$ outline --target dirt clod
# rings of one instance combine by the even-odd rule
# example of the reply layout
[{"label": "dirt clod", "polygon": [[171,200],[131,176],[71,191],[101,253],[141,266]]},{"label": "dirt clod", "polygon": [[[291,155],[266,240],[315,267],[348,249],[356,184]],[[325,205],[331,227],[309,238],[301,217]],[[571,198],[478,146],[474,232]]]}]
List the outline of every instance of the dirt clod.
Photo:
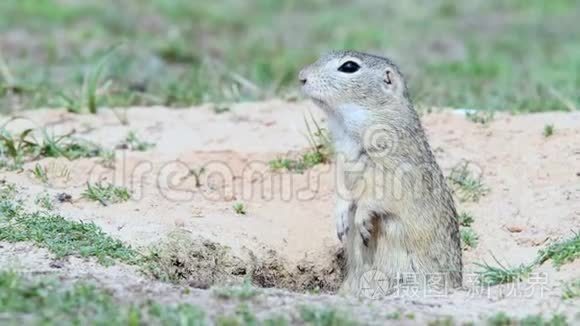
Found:
[{"label": "dirt clod", "polygon": [[524,226],[520,225],[507,225],[506,228],[509,232],[514,233],[518,233],[522,232],[525,228]]}]

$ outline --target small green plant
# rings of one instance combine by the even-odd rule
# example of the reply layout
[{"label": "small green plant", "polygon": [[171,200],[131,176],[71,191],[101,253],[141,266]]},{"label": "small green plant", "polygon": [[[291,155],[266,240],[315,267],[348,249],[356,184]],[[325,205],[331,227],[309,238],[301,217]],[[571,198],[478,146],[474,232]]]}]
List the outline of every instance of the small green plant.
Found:
[{"label": "small green plant", "polygon": [[[166,325],[184,325],[201,326],[206,325],[206,320],[204,311],[200,307],[188,304],[181,303],[176,305],[168,305],[156,303],[151,303],[150,307],[145,307],[140,311],[146,311],[152,317],[153,324]],[[139,323],[135,323],[137,326]]]},{"label": "small green plant", "polygon": [[545,319],[541,314],[535,315],[530,315],[523,318],[519,320],[516,318],[511,317],[504,312],[499,312],[494,315],[490,316],[487,320],[487,325],[494,326],[510,326],[514,325],[529,326],[542,326],[546,325],[555,326],[567,326],[566,316],[559,314],[554,314],[551,318]]},{"label": "small green plant", "polygon": [[93,157],[98,156],[103,152],[102,148],[95,144],[84,140],[76,139],[72,137],[73,132],[59,136],[49,133],[45,129],[41,130],[42,138],[38,141],[33,135],[33,129],[27,129],[15,137],[5,130],[0,130],[0,153],[3,161],[2,166],[12,169],[19,169],[25,161],[31,161],[46,157],[64,157],[70,160],[86,157]]},{"label": "small green plant", "polygon": [[127,135],[124,142],[129,149],[135,151],[146,151],[154,147],[156,145],[153,143],[147,142],[140,139],[134,131],[130,131]]},{"label": "small green plant", "polygon": [[273,160],[270,160],[268,164],[269,164],[270,168],[275,171],[283,169],[291,170],[295,167],[293,166],[298,163],[298,161],[286,158],[277,158]]},{"label": "small green plant", "polygon": [[170,37],[170,38],[157,43],[155,49],[157,54],[163,59],[168,62],[175,63],[189,64],[198,63],[201,59],[199,55],[193,51],[191,47],[187,46],[187,44],[174,37]]},{"label": "small green plant", "polygon": [[349,318],[346,314],[335,309],[330,307],[326,308],[303,306],[300,310],[300,315],[303,321],[308,325],[333,326],[338,326],[357,325],[357,323]]},{"label": "small green plant", "polygon": [[578,279],[564,284],[562,298],[565,300],[580,297],[580,279]]},{"label": "small green plant", "polygon": [[523,264],[517,267],[507,267],[500,263],[494,256],[493,258],[497,264],[497,266],[492,266],[485,262],[483,263],[476,263],[474,264],[482,269],[477,272],[481,284],[489,286],[514,282],[522,280],[528,276],[534,266],[533,264],[525,265]]},{"label": "small green plant", "polygon": [[9,271],[0,271],[0,312],[3,322],[9,325],[21,323],[25,319],[27,324],[40,325],[54,324],[58,320],[59,324],[70,325],[79,325],[96,323],[106,325],[141,325],[146,320],[145,324],[164,325],[206,325],[205,314],[199,307],[187,304],[167,305],[148,300],[139,304],[128,304],[120,302],[109,292],[98,288],[93,284],[80,281],[72,285],[59,281],[55,278],[25,276]]},{"label": "small green plant", "polygon": [[561,314],[554,314],[547,324],[549,325],[558,326],[566,326],[570,324],[567,322],[567,318],[565,315]]},{"label": "small green plant", "polygon": [[[0,241],[15,242],[29,241],[40,247],[47,249],[58,258],[72,255],[84,257],[95,257],[101,264],[108,264],[115,260],[119,260],[131,264],[137,263],[141,256],[130,247],[118,240],[112,238],[106,234],[96,224],[68,220],[61,216],[48,210],[32,211],[25,209],[22,201],[17,198],[18,194],[13,184],[1,184],[0,189]],[[40,206],[48,205],[49,199],[44,196],[37,202]]]},{"label": "small green plant", "polygon": [[235,203],[233,206],[233,208],[236,214],[240,215],[244,215],[246,214],[246,210],[244,204],[242,203]]},{"label": "small green plant", "polygon": [[70,160],[74,160],[80,158],[85,158],[96,157],[102,154],[103,149],[99,146],[93,143],[83,140],[73,138],[71,133],[60,136],[55,136],[54,134],[50,134],[45,130],[43,130],[44,137],[40,142],[36,142],[31,145],[34,153],[38,157],[64,157]]},{"label": "small green plant", "polygon": [[43,183],[47,184],[52,177],[57,178],[61,178],[67,182],[70,180],[70,169],[65,165],[59,164],[52,162],[45,166],[37,163],[34,168],[30,171],[33,177],[34,177]]},{"label": "small green plant", "polygon": [[317,164],[322,163],[326,163],[330,161],[330,158],[333,152],[331,140],[326,129],[322,128],[310,112],[310,123],[306,117],[304,117],[304,122],[307,129],[307,137],[309,141],[311,148],[312,152],[317,155],[309,155],[316,158]]},{"label": "small green plant", "polygon": [[476,177],[470,168],[470,161],[462,161],[453,168],[447,179],[454,191],[462,201],[472,201],[476,202],[483,196],[488,193],[489,189],[483,184],[481,176]]},{"label": "small green plant", "polygon": [[517,324],[517,325],[524,326],[536,326],[553,325],[546,322],[542,316],[543,315],[537,314],[539,315],[529,315],[521,319]]},{"label": "small green plant", "polygon": [[100,155],[101,159],[100,163],[105,167],[110,168],[114,168],[116,156],[115,151],[111,150],[103,150]]},{"label": "small green plant", "polygon": [[559,314],[555,314],[550,319],[546,319],[541,315],[531,315],[524,318],[519,321],[519,325],[524,326],[538,326],[538,325],[542,326],[546,325],[547,326],[568,326],[569,324],[565,315]]},{"label": "small green plant", "polygon": [[514,320],[510,317],[504,312],[499,312],[494,315],[489,317],[487,321],[487,324],[491,326],[506,326],[515,325],[516,321]]},{"label": "small green plant", "polygon": [[270,167],[274,171],[278,171],[284,169],[288,171],[293,171],[301,173],[308,168],[302,159],[298,160],[291,159],[287,158],[277,158],[268,162]]},{"label": "small green plant", "polygon": [[54,202],[48,193],[42,193],[38,195],[37,195],[35,199],[35,204],[46,210],[53,210],[54,208]]},{"label": "small green plant", "polygon": [[262,325],[267,326],[286,326],[290,325],[290,324],[286,318],[287,317],[285,317],[281,315],[275,315],[268,317],[262,321]]},{"label": "small green plant", "polygon": [[460,225],[461,226],[466,227],[470,227],[474,221],[474,219],[472,215],[470,213],[466,212],[463,212],[458,215],[458,221]]},{"label": "small green plant", "polygon": [[62,103],[69,112],[77,113],[81,113],[86,110],[92,114],[96,114],[102,96],[108,92],[111,83],[103,80],[111,53],[113,52],[114,48],[113,48],[98,61],[97,64],[90,68],[84,75],[81,89],[74,94],[65,94],[64,92],[58,93]]},{"label": "small green plant", "polygon": [[466,113],[466,118],[470,121],[476,123],[483,124],[487,124],[494,119],[494,112],[492,111],[475,111],[471,112],[471,111]]},{"label": "small green plant", "polygon": [[213,110],[216,114],[220,114],[231,111],[230,110],[230,107],[226,105],[222,104],[218,105],[215,105],[213,106]]},{"label": "small green plant", "polygon": [[550,124],[548,124],[544,126],[543,132],[543,136],[547,138],[553,135],[554,133],[554,125]]},{"label": "small green plant", "polygon": [[487,285],[493,285],[513,282],[521,280],[527,277],[533,268],[542,264],[552,258],[554,266],[559,267],[580,257],[580,232],[576,232],[571,238],[551,244],[545,249],[539,251],[538,256],[535,261],[529,264],[522,264],[517,267],[507,267],[503,265],[493,256],[498,266],[492,266],[486,263],[475,263],[482,269],[478,272],[480,283]]},{"label": "small green plant", "polygon": [[474,248],[477,246],[478,242],[478,237],[474,230],[473,229],[469,227],[462,227],[460,230],[461,241],[462,247],[465,250],[469,248]]},{"label": "small green plant", "polygon": [[36,212],[30,213],[18,214],[18,220],[13,219],[11,225],[0,225],[0,240],[11,242],[30,241],[41,247],[47,248],[57,257],[76,255],[84,257],[96,257],[99,262],[107,265],[116,259],[133,264],[137,262],[138,254],[120,241],[110,237],[94,224],[88,223],[69,221],[58,215],[51,213]]},{"label": "small green plant", "polygon": [[426,324],[429,326],[451,326],[455,325],[455,323],[452,316],[447,316],[446,317],[442,317],[435,320],[430,321]]},{"label": "small green plant", "polygon": [[230,299],[234,298],[236,299],[245,300],[253,298],[261,292],[257,288],[253,286],[249,280],[245,280],[243,284],[237,286],[218,288],[214,289],[213,294],[220,298],[226,299]]},{"label": "small green plant", "polygon": [[537,259],[537,263],[541,264],[550,259],[551,259],[555,267],[559,267],[566,263],[571,262],[580,257],[580,231],[573,234],[573,236],[568,239],[558,242],[551,244],[546,249],[540,250],[539,255]]},{"label": "small green plant", "polygon": [[32,172],[33,176],[43,183],[48,183],[48,173],[47,168],[37,163],[34,168],[34,169],[30,171]]},{"label": "small green plant", "polygon": [[17,194],[17,190],[15,185],[4,181],[0,181],[0,200],[4,201],[13,200],[15,199],[15,195]]},{"label": "small green plant", "polygon": [[386,319],[393,320],[400,320],[402,316],[401,312],[399,311],[393,311],[395,312],[388,313],[385,317]]},{"label": "small green plant", "polygon": [[289,171],[301,173],[305,170],[320,164],[328,163],[332,155],[333,151],[330,138],[327,131],[319,125],[311,114],[310,123],[305,116],[304,120],[307,130],[307,138],[310,145],[310,150],[302,154],[300,158],[296,159],[284,158],[277,158],[269,162],[270,168],[274,171],[285,169]]},{"label": "small green plant", "polygon": [[34,144],[28,139],[33,129],[27,129],[23,131],[16,137],[12,136],[6,129],[0,129],[0,156],[2,159],[2,166],[13,170],[21,167],[24,161],[26,155],[30,153],[31,147]]},{"label": "small green plant", "polygon": [[261,324],[255,314],[251,310],[249,306],[245,303],[240,303],[236,308],[235,314],[231,315],[222,315],[217,318],[216,323],[219,326],[249,325],[261,325]]},{"label": "small green plant", "polygon": [[104,184],[99,182],[94,184],[87,183],[87,189],[83,192],[82,196],[87,199],[100,202],[103,206],[107,206],[111,203],[118,203],[127,201],[131,198],[131,194],[127,188],[115,186],[111,184]]}]

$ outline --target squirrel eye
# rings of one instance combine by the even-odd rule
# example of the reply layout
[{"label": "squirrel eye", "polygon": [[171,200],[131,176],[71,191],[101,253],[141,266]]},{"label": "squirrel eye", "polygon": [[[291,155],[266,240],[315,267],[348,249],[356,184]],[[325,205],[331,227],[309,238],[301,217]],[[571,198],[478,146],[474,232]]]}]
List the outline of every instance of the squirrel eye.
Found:
[{"label": "squirrel eye", "polygon": [[346,73],[353,73],[359,70],[360,68],[360,67],[356,62],[352,61],[347,61],[338,68],[338,72],[339,71]]}]

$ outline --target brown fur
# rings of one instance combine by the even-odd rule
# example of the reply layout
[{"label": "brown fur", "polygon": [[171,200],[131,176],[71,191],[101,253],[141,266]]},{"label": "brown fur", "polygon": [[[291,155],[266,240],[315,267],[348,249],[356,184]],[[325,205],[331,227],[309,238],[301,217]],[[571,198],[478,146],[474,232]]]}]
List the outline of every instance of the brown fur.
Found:
[{"label": "brown fur", "polygon": [[[300,73],[304,93],[327,113],[337,153],[337,231],[345,246],[347,259],[347,274],[342,290],[355,294],[389,294],[413,277],[414,286],[426,289],[432,286],[447,289],[462,286],[462,265],[459,230],[454,202],[441,171],[433,155],[418,116],[409,98],[405,81],[397,66],[385,58],[353,51],[337,51],[325,55]],[[352,74],[337,70],[345,61],[355,61],[361,68]],[[378,271],[372,277],[371,284],[368,283],[369,271]]]}]

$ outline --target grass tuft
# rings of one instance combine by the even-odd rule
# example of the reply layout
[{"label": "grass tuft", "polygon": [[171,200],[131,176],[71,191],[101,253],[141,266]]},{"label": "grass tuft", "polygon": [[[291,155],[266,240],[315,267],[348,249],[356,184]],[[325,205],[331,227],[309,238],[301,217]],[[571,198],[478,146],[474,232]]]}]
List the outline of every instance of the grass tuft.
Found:
[{"label": "grass tuft", "polygon": [[31,152],[31,147],[34,143],[28,140],[29,136],[33,129],[27,129],[23,131],[16,137],[12,136],[6,129],[0,129],[0,148],[1,166],[6,167],[11,170],[17,169],[21,167],[24,161],[24,156]]},{"label": "grass tuft", "polygon": [[482,269],[477,272],[479,279],[480,283],[484,285],[491,286],[501,284],[509,283],[522,280],[529,275],[534,265],[533,264],[527,265],[521,265],[517,267],[507,267],[502,264],[494,257],[493,258],[497,264],[497,266],[492,266],[485,262],[483,263],[474,263]]},{"label": "grass tuft", "polygon": [[462,227],[460,230],[461,241],[462,247],[465,251],[469,248],[474,248],[477,246],[478,242],[478,236],[472,228],[468,227]]},{"label": "grass tuft", "polygon": [[102,79],[106,72],[107,64],[110,59],[110,55],[114,49],[113,48],[105,55],[92,67],[84,74],[82,86],[80,90],[73,94],[66,94],[60,91],[59,95],[62,103],[69,112],[80,113],[87,111],[92,114],[96,114],[99,106],[102,101],[101,97],[107,93],[110,87],[110,82],[106,82]]},{"label": "grass tuft", "polygon": [[[4,129],[0,129],[0,161],[0,167],[5,167],[12,170],[21,168],[23,163],[27,161],[32,161],[47,157],[64,157],[70,160],[95,157],[102,155],[104,151],[101,147],[96,144],[84,140],[73,138],[71,133],[59,136],[50,133],[45,130],[40,130],[43,137],[38,141],[32,134],[34,129],[26,129],[19,134],[14,136]],[[33,171],[33,172],[42,178],[43,171]]]},{"label": "grass tuft", "polygon": [[548,124],[544,126],[543,133],[543,135],[546,139],[554,134],[554,125],[550,124]]},{"label": "grass tuft", "polygon": [[224,315],[218,316],[216,321],[218,326],[223,326],[246,325],[259,325],[261,324],[258,319],[254,313],[246,303],[242,303],[237,306],[234,314],[228,315]]},{"label": "grass tuft", "polygon": [[110,168],[114,168],[115,164],[116,155],[115,151],[111,150],[103,150],[99,156],[101,157],[100,164],[101,164],[105,167]]},{"label": "grass tuft", "polygon": [[429,326],[452,326],[456,324],[453,318],[454,317],[448,316],[444,317],[438,318],[437,319],[429,321],[427,324]]},{"label": "grass tuft", "polygon": [[566,283],[564,286],[562,297],[565,300],[576,298],[580,297],[580,279],[577,279],[577,280]]},{"label": "grass tuft", "polygon": [[22,202],[17,200],[14,187],[5,184],[0,187],[0,241],[18,242],[29,241],[41,247],[45,248],[58,257],[74,255],[84,257],[95,257],[100,263],[107,264],[114,260],[135,264],[140,255],[130,247],[118,240],[113,239],[102,231],[96,224],[79,221],[70,221],[59,215],[49,211],[29,212],[24,209]]},{"label": "grass tuft", "polygon": [[475,176],[473,171],[470,168],[471,162],[467,161],[462,161],[452,169],[447,179],[452,188],[461,201],[468,201],[477,202],[483,196],[489,192],[489,189],[483,184],[481,176]]},{"label": "grass tuft", "polygon": [[466,227],[470,227],[474,221],[474,219],[472,215],[470,213],[466,212],[463,212],[458,215],[458,221],[460,225],[461,226]]},{"label": "grass tuft", "polygon": [[246,215],[246,209],[243,203],[235,203],[233,206],[234,212],[239,215]]},{"label": "grass tuft", "polygon": [[517,318],[511,317],[504,312],[499,312],[487,318],[487,325],[494,326],[509,326],[513,325],[528,326],[542,326],[546,325],[555,326],[566,326],[570,324],[568,324],[566,316],[559,314],[554,314],[551,318],[545,319],[541,314],[535,315],[530,315],[518,320]]},{"label": "grass tuft", "polygon": [[328,326],[337,326],[356,325],[357,323],[349,318],[348,315],[335,309],[330,307],[326,308],[303,306],[300,311],[300,315],[302,319],[305,323],[309,325]]},{"label": "grass tuft", "polygon": [[38,194],[35,199],[35,204],[37,205],[43,209],[50,211],[54,209],[55,208],[54,204],[54,200],[51,198],[49,194],[45,192],[45,193]]},{"label": "grass tuft", "polygon": [[253,298],[260,294],[260,291],[249,282],[247,279],[242,285],[228,287],[214,288],[213,293],[218,297],[224,299],[236,299],[245,300]]},{"label": "grass tuft", "polygon": [[48,181],[48,172],[47,168],[37,163],[32,171],[31,171],[34,177],[43,183],[47,183]]},{"label": "grass tuft", "polygon": [[307,131],[307,138],[311,148],[298,159],[282,158],[278,158],[269,162],[270,168],[274,171],[278,171],[284,169],[288,171],[301,173],[308,169],[320,164],[324,164],[330,162],[333,151],[330,138],[326,129],[322,128],[311,114],[310,121],[305,117],[304,120]]},{"label": "grass tuft", "polygon": [[111,184],[104,184],[99,182],[94,184],[87,183],[87,189],[83,192],[82,196],[87,199],[94,201],[100,202],[103,206],[107,206],[112,203],[119,203],[128,201],[131,197],[131,194],[127,188],[123,187],[116,186]]},{"label": "grass tuft", "polygon": [[[101,106],[170,105],[187,107],[202,102],[227,102],[284,96],[296,89],[296,77],[300,69],[313,61],[322,49],[350,48],[370,51],[374,49],[397,49],[388,53],[382,50],[376,53],[392,57],[409,76],[410,92],[419,105],[522,111],[574,110],[579,107],[577,71],[580,64],[578,53],[580,32],[575,29],[579,6],[577,1],[517,1],[504,4],[497,1],[476,0],[454,3],[447,0],[432,0],[427,8],[421,1],[404,2],[350,1],[339,7],[331,0],[300,1],[288,5],[270,1],[250,0],[242,5],[235,1],[151,1],[125,0],[123,6],[115,6],[107,1],[66,2],[21,0],[17,1],[0,1],[0,30],[7,35],[25,33],[28,41],[11,42],[3,48],[5,56],[0,55],[0,107],[18,109],[25,107],[68,106],[74,111],[95,111]],[[128,40],[140,40],[115,51],[114,61],[103,59],[103,47]],[[54,94],[63,89],[80,89],[55,103]],[[365,28],[350,18],[353,14],[366,17]],[[155,22],[155,33],[135,22]],[[188,40],[211,40],[211,46],[205,42],[192,46]],[[280,24],[269,23],[269,17],[280,17]],[[425,40],[416,46],[408,41],[420,38]],[[93,67],[87,70],[83,65],[86,57]],[[38,44],[38,51],[30,51],[30,44]],[[498,16],[510,18],[492,24]],[[291,23],[295,17],[300,17],[302,24]],[[397,13],[385,20],[385,12]],[[431,24],[416,24],[418,18]],[[390,33],[376,33],[387,29]],[[447,35],[442,41],[438,35]]]},{"label": "grass tuft", "polygon": [[489,317],[487,321],[487,325],[492,326],[508,326],[516,324],[514,319],[510,317],[504,312],[499,312],[494,315]]},{"label": "grass tuft", "polygon": [[31,146],[37,157],[64,157],[70,160],[81,158],[99,157],[103,151],[101,147],[93,143],[83,140],[73,138],[71,134],[60,136],[56,136],[45,131],[43,131],[44,137],[41,142],[37,142]]},{"label": "grass tuft", "polygon": [[4,322],[11,325],[23,321],[27,324],[47,325],[51,324],[80,325],[94,324],[103,325],[138,325],[142,324],[163,325],[206,325],[205,314],[199,307],[187,304],[180,304],[173,306],[147,301],[139,305],[119,303],[109,292],[97,288],[91,284],[79,282],[73,285],[65,284],[49,278],[37,279],[26,279],[18,274],[8,271],[0,271],[0,313]]},{"label": "grass tuft", "polygon": [[469,121],[480,124],[486,125],[494,119],[494,112],[492,111],[477,111],[473,112],[468,112],[466,113],[466,117]]},{"label": "grass tuft", "polygon": [[575,233],[571,238],[558,242],[554,243],[550,245],[545,249],[541,250],[537,259],[537,263],[541,264],[550,259],[553,261],[554,266],[559,267],[566,263],[571,262],[580,257],[580,231]]},{"label": "grass tuft", "polygon": [[113,239],[102,231],[99,227],[92,223],[77,222],[69,221],[56,214],[44,212],[36,212],[34,213],[23,213],[11,219],[2,222],[0,228],[0,240],[12,242],[30,241],[41,247],[46,248],[58,257],[77,255],[83,257],[96,257],[100,263],[109,264],[113,260],[118,260],[128,263],[136,263],[137,253],[118,240]]},{"label": "grass tuft", "polygon": [[521,280],[527,277],[533,268],[542,264],[552,258],[554,266],[559,267],[567,263],[571,262],[580,257],[580,232],[576,232],[571,238],[551,244],[547,248],[540,250],[535,261],[526,265],[522,264],[517,267],[507,267],[503,265],[493,256],[498,266],[492,266],[486,263],[476,263],[476,265],[482,268],[478,273],[480,282],[485,285],[493,285],[513,282]]},{"label": "grass tuft", "polygon": [[124,142],[124,146],[122,147],[126,147],[131,150],[136,151],[146,151],[156,146],[155,145],[155,144],[140,139],[134,131],[130,131],[127,135]]}]

